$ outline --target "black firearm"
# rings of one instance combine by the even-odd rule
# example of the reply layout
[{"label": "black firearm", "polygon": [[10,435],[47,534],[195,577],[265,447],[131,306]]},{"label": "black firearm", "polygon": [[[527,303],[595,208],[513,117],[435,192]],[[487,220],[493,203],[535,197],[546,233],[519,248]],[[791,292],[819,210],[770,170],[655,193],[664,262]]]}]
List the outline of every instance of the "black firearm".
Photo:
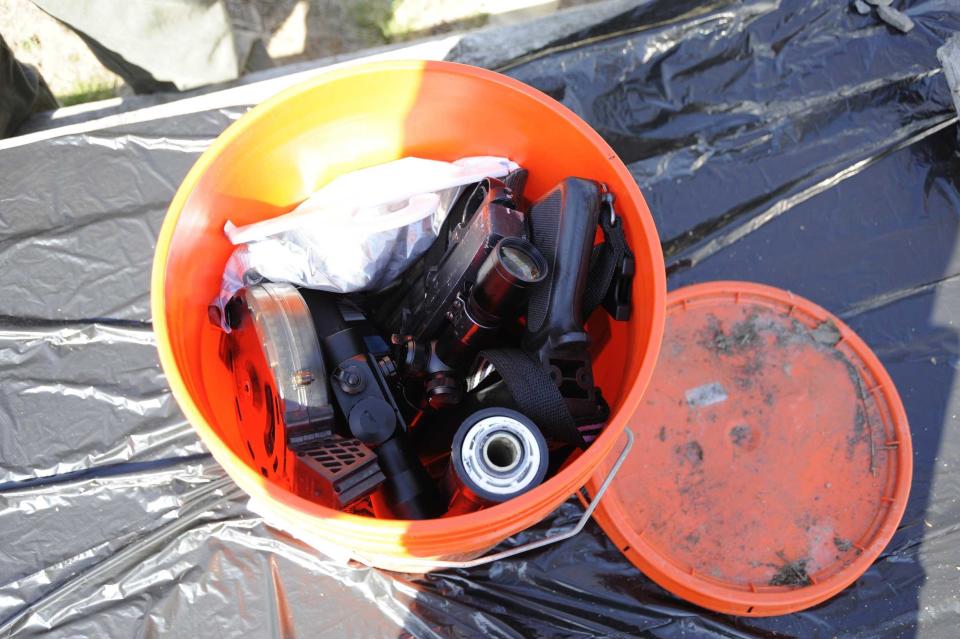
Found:
[{"label": "black firearm", "polygon": [[421,380],[423,390],[419,408],[441,408],[459,403],[463,393],[463,377],[479,351],[491,344],[506,322],[515,321],[522,315],[532,287],[546,279],[548,272],[546,260],[529,240],[526,215],[515,208],[511,191],[499,180],[488,178],[479,183],[466,202],[461,220],[450,230],[446,250],[435,264],[426,265],[422,275],[410,288],[399,305],[391,325],[400,327],[394,337],[399,365],[403,375]]},{"label": "black firearm", "polygon": [[303,294],[312,315],[327,363],[327,369],[332,371],[330,381],[337,407],[349,428],[351,435],[373,450],[385,480],[380,490],[370,496],[375,514],[403,519],[424,519],[441,516],[445,507],[436,484],[427,473],[407,438],[407,427],[390,391],[387,376],[393,374],[386,343],[377,335],[360,311],[330,294],[304,290]]}]

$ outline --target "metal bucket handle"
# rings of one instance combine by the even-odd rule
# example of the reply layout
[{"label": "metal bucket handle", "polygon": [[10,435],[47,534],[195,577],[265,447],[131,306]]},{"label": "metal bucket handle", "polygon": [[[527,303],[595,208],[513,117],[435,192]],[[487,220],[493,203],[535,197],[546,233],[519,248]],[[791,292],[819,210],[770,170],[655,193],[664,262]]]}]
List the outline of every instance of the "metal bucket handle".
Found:
[{"label": "metal bucket handle", "polygon": [[[569,539],[581,532],[623,464],[634,442],[634,434],[627,427],[624,431],[627,440],[620,454],[611,469],[594,496],[575,525],[567,529],[521,545],[502,551],[472,559],[460,561],[419,558],[403,558],[403,564],[415,569],[428,570],[442,568],[462,569],[480,566],[511,557]],[[362,563],[367,563],[362,558],[356,557]],[[582,495],[574,495],[582,500]]]}]

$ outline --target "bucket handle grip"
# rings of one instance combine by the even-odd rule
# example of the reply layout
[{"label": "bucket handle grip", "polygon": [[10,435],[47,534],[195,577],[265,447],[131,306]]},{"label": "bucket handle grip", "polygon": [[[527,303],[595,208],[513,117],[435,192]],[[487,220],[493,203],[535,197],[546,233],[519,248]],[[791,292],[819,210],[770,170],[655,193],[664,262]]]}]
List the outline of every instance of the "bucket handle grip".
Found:
[{"label": "bucket handle grip", "polygon": [[520,554],[565,540],[575,536],[581,532],[623,464],[634,442],[634,436],[629,427],[624,430],[627,440],[620,454],[594,496],[575,525],[567,530],[499,552],[468,560],[459,561],[453,560],[440,560],[420,558],[408,558],[403,560],[403,564],[413,566],[425,570],[439,568],[464,569],[484,565]]}]

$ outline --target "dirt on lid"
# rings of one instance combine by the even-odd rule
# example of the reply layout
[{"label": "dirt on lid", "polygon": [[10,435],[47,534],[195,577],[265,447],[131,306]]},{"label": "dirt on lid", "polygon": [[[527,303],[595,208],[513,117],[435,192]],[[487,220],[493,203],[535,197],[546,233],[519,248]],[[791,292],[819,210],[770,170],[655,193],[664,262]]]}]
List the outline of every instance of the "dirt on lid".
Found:
[{"label": "dirt on lid", "polygon": [[784,563],[777,571],[769,583],[772,586],[779,586],[802,587],[810,585],[812,582],[806,569],[808,559],[803,558]]}]

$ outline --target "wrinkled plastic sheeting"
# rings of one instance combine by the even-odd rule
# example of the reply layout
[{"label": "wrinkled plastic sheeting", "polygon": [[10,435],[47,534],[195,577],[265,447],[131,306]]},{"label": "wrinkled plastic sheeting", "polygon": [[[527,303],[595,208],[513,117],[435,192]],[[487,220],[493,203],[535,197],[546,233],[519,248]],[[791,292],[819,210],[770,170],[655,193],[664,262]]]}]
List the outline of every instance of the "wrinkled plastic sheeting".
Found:
[{"label": "wrinkled plastic sheeting", "polygon": [[[960,274],[958,118],[935,51],[960,27],[960,9],[953,0],[897,3],[917,26],[905,35],[834,0],[718,2],[658,0],[593,24],[503,66],[505,72],[550,94],[584,117],[618,152],[643,190],[660,230],[672,287],[721,278],[753,280],[791,289],[842,316],[878,354],[898,386],[911,422],[915,454],[912,496],[900,529],[877,563],[839,596],[807,612],[771,619],[740,619],[709,613],[673,597],[638,573],[592,523],[575,539],[487,567],[413,576],[339,565],[266,525],[246,509],[246,499],[207,455],[174,405],[156,362],[148,305],[149,265],[164,210],[183,176],[209,142],[246,109],[242,105],[35,142],[0,154],[0,431],[0,636],[131,636],[224,634],[234,636],[653,636],[662,637],[953,636],[960,607],[960,489],[953,474],[959,462]],[[510,546],[571,524],[582,510],[571,501],[540,526],[504,543]]]},{"label": "wrinkled plastic sheeting", "polygon": [[943,66],[945,76],[948,84],[952,92],[954,104],[959,115],[960,113],[960,31],[951,36],[943,46],[938,49],[937,54],[938,58]]},{"label": "wrinkled plastic sheeting", "polygon": [[56,635],[82,637],[203,636],[376,636],[394,633],[397,625],[375,601],[390,590],[389,578],[378,573],[336,566],[292,539],[282,538],[246,511],[244,495],[209,457],[204,461],[47,486],[5,489],[0,513],[5,541],[3,564],[17,569],[3,574],[0,602],[4,615],[0,636],[46,636],[51,629]]}]

